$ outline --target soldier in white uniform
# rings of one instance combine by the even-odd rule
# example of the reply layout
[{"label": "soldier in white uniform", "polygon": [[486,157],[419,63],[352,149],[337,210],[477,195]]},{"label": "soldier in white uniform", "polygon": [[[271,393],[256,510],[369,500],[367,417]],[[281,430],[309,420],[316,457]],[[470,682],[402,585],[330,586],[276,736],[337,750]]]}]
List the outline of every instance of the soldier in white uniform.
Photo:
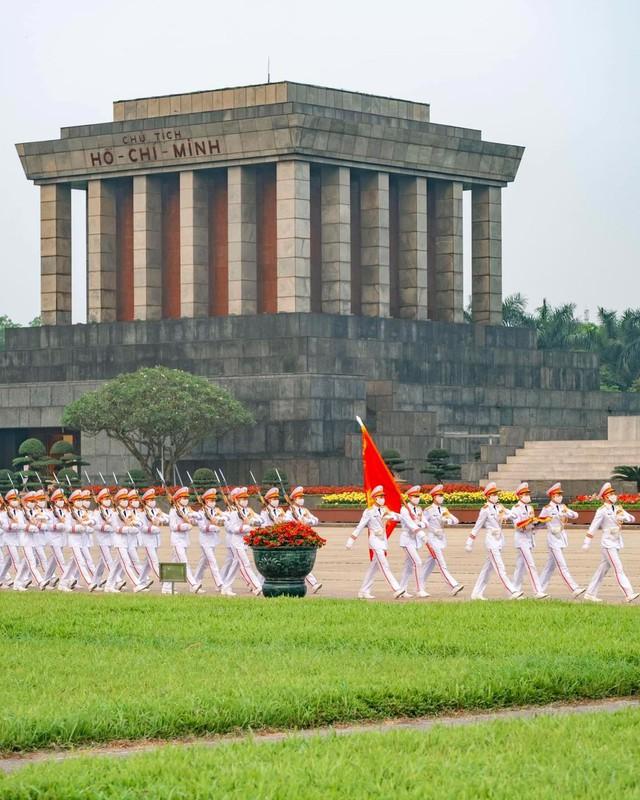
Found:
[{"label": "soldier in white uniform", "polygon": [[[8,557],[3,567],[2,582],[9,587],[14,585],[15,579],[20,573],[22,569],[22,556],[19,549],[20,543],[20,534],[21,526],[25,523],[20,511],[20,504],[18,492],[12,488],[5,496],[4,509],[0,518],[3,534],[3,541]],[[9,568],[13,565],[14,576],[12,580],[9,576]],[[21,586],[18,590],[22,590]]]},{"label": "soldier in white uniform", "polygon": [[407,591],[410,578],[413,573],[415,579],[418,597],[425,598],[429,596],[424,587],[423,568],[422,560],[418,552],[423,542],[423,537],[427,535],[420,505],[421,489],[420,485],[414,485],[407,492],[407,503],[400,509],[400,523],[401,527],[399,539],[399,544],[405,554],[404,568],[399,582],[401,587],[405,590],[404,598],[413,597]]},{"label": "soldier in white uniform", "polygon": [[516,490],[516,495],[519,499],[512,509],[514,528],[515,528],[514,541],[516,549],[516,564],[513,581],[516,591],[521,591],[525,571],[528,575],[534,592],[534,599],[547,599],[548,595],[542,588],[532,552],[535,547],[536,528],[542,521],[536,515],[531,502],[530,490],[527,482],[522,482]]},{"label": "soldier in white uniform", "polygon": [[12,565],[12,560],[5,542],[5,530],[8,524],[5,508],[4,497],[0,494],[0,588],[4,586],[9,587],[13,585],[13,579],[10,575],[10,569]]},{"label": "soldier in white uniform", "polygon": [[594,602],[601,602],[597,595],[602,581],[610,568],[613,568],[617,582],[625,596],[626,601],[630,603],[636,600],[640,594],[634,591],[628,578],[625,573],[620,557],[620,551],[624,545],[622,535],[622,524],[635,522],[635,518],[619,505],[617,494],[610,483],[606,481],[601,488],[599,496],[603,503],[597,510],[584,540],[583,549],[588,549],[595,534],[599,529],[602,533],[601,544],[601,561],[584,595],[585,599]]},{"label": "soldier in white uniform", "polygon": [[118,592],[115,587],[116,579],[119,573],[118,562],[112,554],[113,540],[116,524],[116,513],[112,506],[112,498],[108,487],[102,487],[96,496],[96,508],[92,514],[92,524],[100,554],[94,575],[94,589],[104,587],[106,592]]},{"label": "soldier in white uniform", "polygon": [[492,572],[495,571],[506,590],[512,599],[518,599],[523,596],[523,592],[516,589],[507,574],[501,552],[504,545],[503,525],[514,518],[512,512],[507,510],[499,501],[499,490],[494,482],[490,482],[483,488],[483,494],[487,498],[487,502],[480,511],[478,518],[465,544],[465,548],[469,553],[478,534],[481,530],[485,530],[485,544],[487,552],[487,558],[481,570],[471,595],[471,600],[486,600],[484,593]]},{"label": "soldier in white uniform", "polygon": [[564,554],[564,549],[569,545],[565,526],[567,519],[577,519],[579,515],[564,504],[563,490],[560,483],[555,483],[546,491],[550,501],[540,512],[540,518],[546,520],[547,536],[547,542],[549,553],[547,563],[540,574],[540,582],[543,592],[547,591],[549,582],[556,568],[557,568],[563,580],[571,592],[573,597],[577,598],[585,592],[585,588],[579,586],[569,571]]},{"label": "soldier in white uniform", "polygon": [[197,523],[199,530],[199,542],[201,550],[201,555],[195,571],[195,578],[198,582],[202,582],[207,566],[212,575],[217,591],[222,590],[223,582],[215,554],[215,549],[220,540],[220,530],[225,526],[225,515],[217,506],[217,489],[209,488],[201,496],[202,504],[200,510],[195,513]]},{"label": "soldier in white uniform", "polygon": [[142,571],[140,576],[142,581],[147,581],[154,575],[159,579],[159,567],[158,550],[160,546],[161,526],[169,524],[169,515],[158,509],[155,489],[151,487],[144,492],[141,498],[142,507],[136,510],[139,526],[138,543],[144,550]]},{"label": "soldier in white uniform", "polygon": [[28,491],[22,496],[21,507],[19,499],[17,506],[10,502],[10,509],[17,511],[20,548],[22,555],[22,563],[20,571],[16,576],[14,582],[14,590],[20,591],[27,588],[32,583],[41,590],[45,589],[48,584],[44,579],[38,567],[35,549],[40,544],[36,537],[39,532],[39,520],[35,504],[35,492]]},{"label": "soldier in white uniform", "polygon": [[114,498],[116,514],[114,518],[114,526],[112,538],[120,563],[114,572],[109,589],[113,588],[118,591],[122,590],[126,584],[124,578],[125,574],[132,583],[134,593],[141,592],[153,585],[151,580],[141,581],[139,568],[131,557],[132,542],[137,542],[138,529],[137,520],[134,512],[129,506],[130,491],[123,486],[115,492]]},{"label": "soldier in white uniform", "polygon": [[48,531],[48,542],[52,554],[44,576],[51,581],[51,585],[57,585],[67,571],[68,565],[65,555],[64,550],[68,545],[68,531],[70,527],[70,521],[66,512],[67,502],[63,490],[58,487],[51,490],[49,499],[51,518]]},{"label": "soldier in white uniform", "polygon": [[46,571],[48,566],[49,560],[46,554],[45,547],[47,543],[47,531],[49,523],[49,518],[46,512],[46,495],[43,489],[40,488],[33,491],[30,509],[26,513],[28,522],[36,526],[37,532],[32,533],[31,540],[34,554],[39,568],[43,573],[43,580],[46,579]]},{"label": "soldier in white uniform", "polygon": [[445,526],[458,525],[459,521],[444,505],[444,486],[440,484],[431,489],[431,495],[433,499],[433,503],[423,511],[423,521],[426,526],[426,544],[428,555],[425,559],[422,578],[426,589],[426,582],[436,565],[445,581],[450,588],[451,596],[456,596],[465,586],[454,578],[448,569],[443,552],[447,545]]},{"label": "soldier in white uniform", "polygon": [[371,492],[371,498],[374,504],[366,509],[363,513],[360,521],[347,540],[346,547],[350,550],[362,531],[368,529],[368,542],[371,553],[371,564],[366,573],[358,595],[359,599],[375,599],[371,592],[376,573],[380,571],[392,590],[394,598],[398,599],[405,594],[405,590],[400,585],[391,571],[387,558],[387,541],[386,526],[388,521],[400,521],[400,515],[387,508],[383,485],[377,485]]},{"label": "soldier in white uniform", "polygon": [[[304,487],[300,486],[296,486],[289,495],[290,505],[288,515],[291,520],[314,527],[320,524],[320,520],[305,507]],[[322,587],[322,583],[310,572],[305,579],[314,594],[319,592]]]},{"label": "soldier in white uniform", "polygon": [[[197,522],[194,514],[189,507],[189,487],[183,487],[178,488],[171,499],[171,506],[169,514],[170,541],[173,552],[173,563],[186,563],[186,576],[192,593],[196,594],[202,592],[202,584],[195,577],[188,562],[187,549],[190,542],[190,532],[192,525]],[[172,588],[170,583],[166,582],[163,586],[162,593],[171,593]]]},{"label": "soldier in white uniform", "polygon": [[226,516],[225,528],[227,537],[233,552],[233,562],[224,577],[224,582],[221,594],[229,596],[233,596],[232,584],[236,574],[239,570],[246,583],[250,585],[252,593],[258,596],[262,590],[261,581],[252,569],[247,554],[244,536],[252,530],[262,526],[262,518],[249,507],[249,496],[247,487],[236,487],[229,493],[229,499],[233,507]]},{"label": "soldier in white uniform", "polygon": [[65,520],[67,524],[67,537],[72,556],[59,584],[58,589],[65,592],[71,592],[80,577],[90,589],[94,583],[94,574],[85,556],[87,549],[85,536],[92,531],[90,518],[84,504],[83,493],[81,489],[74,489],[68,497],[69,510],[65,511]]}]

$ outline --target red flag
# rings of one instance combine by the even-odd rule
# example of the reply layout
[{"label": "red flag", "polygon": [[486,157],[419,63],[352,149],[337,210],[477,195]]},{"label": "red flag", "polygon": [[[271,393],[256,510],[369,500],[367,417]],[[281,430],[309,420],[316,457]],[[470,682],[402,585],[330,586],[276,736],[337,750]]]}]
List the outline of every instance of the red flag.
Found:
[{"label": "red flag", "polygon": [[[367,504],[371,505],[371,492],[375,486],[382,485],[384,489],[386,504],[389,509],[398,513],[403,505],[402,495],[391,472],[383,459],[372,438],[361,419],[356,417],[362,431],[362,448],[364,487],[367,497]],[[395,521],[387,522],[386,529],[387,538],[391,535],[397,523]]]}]

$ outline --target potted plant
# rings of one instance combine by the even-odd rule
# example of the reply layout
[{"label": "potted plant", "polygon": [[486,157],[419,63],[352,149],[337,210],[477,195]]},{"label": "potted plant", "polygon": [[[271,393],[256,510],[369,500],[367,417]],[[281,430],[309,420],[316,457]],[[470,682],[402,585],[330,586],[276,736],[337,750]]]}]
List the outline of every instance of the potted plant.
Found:
[{"label": "potted plant", "polygon": [[252,548],[256,567],[264,578],[263,593],[265,597],[274,597],[284,595],[302,597],[306,595],[305,577],[312,571],[315,562],[317,549],[325,545],[327,541],[317,534],[310,526],[297,522],[284,522],[267,527],[255,529],[244,537],[245,543]]}]

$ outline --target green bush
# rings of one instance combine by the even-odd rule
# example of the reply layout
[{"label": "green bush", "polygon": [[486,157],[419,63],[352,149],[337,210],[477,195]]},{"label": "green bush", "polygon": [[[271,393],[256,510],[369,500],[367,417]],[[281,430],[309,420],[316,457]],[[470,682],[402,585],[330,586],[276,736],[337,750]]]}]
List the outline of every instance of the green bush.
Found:
[{"label": "green bush", "polygon": [[61,458],[68,454],[72,454],[74,450],[72,443],[67,441],[63,439],[60,439],[53,444],[50,450],[50,455],[55,458]]},{"label": "green bush", "polygon": [[385,463],[391,472],[397,475],[407,471],[409,469],[404,459],[398,451],[394,449],[386,449],[381,452],[381,455]]},{"label": "green bush", "polygon": [[69,484],[75,488],[81,485],[81,480],[77,472],[71,468],[62,468],[57,473],[57,478],[60,484],[64,486],[69,486]]},{"label": "green bush", "polygon": [[201,492],[217,484],[213,470],[203,467],[195,470],[192,475],[193,483],[193,487],[200,492]]},{"label": "green bush", "polygon": [[29,457],[35,460],[40,459],[46,455],[46,448],[43,442],[36,438],[29,438],[24,440],[19,447],[18,454],[23,457]]}]

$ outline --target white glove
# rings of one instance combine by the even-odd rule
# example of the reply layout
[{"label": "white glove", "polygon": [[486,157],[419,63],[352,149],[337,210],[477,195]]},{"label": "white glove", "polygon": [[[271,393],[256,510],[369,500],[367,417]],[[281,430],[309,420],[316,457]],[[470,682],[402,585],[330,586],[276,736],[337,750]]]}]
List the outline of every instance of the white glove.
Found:
[{"label": "white glove", "polygon": [[353,538],[351,537],[350,536],[346,543],[346,548],[348,549],[352,549],[354,542]]},{"label": "white glove", "polygon": [[583,550],[588,550],[591,544],[591,538],[589,537],[585,537],[582,547]]},{"label": "white glove", "polygon": [[40,530],[39,529],[36,525],[32,525],[30,524],[27,529],[29,533],[36,533]]},{"label": "white glove", "polygon": [[55,528],[56,531],[64,531],[66,526],[65,525],[64,523],[56,523]]},{"label": "white glove", "polygon": [[155,526],[151,526],[150,530],[151,534],[157,535],[160,534],[160,528]]},{"label": "white glove", "polygon": [[467,552],[471,552],[472,550],[474,540],[472,537],[468,537],[465,544],[465,549]]}]

